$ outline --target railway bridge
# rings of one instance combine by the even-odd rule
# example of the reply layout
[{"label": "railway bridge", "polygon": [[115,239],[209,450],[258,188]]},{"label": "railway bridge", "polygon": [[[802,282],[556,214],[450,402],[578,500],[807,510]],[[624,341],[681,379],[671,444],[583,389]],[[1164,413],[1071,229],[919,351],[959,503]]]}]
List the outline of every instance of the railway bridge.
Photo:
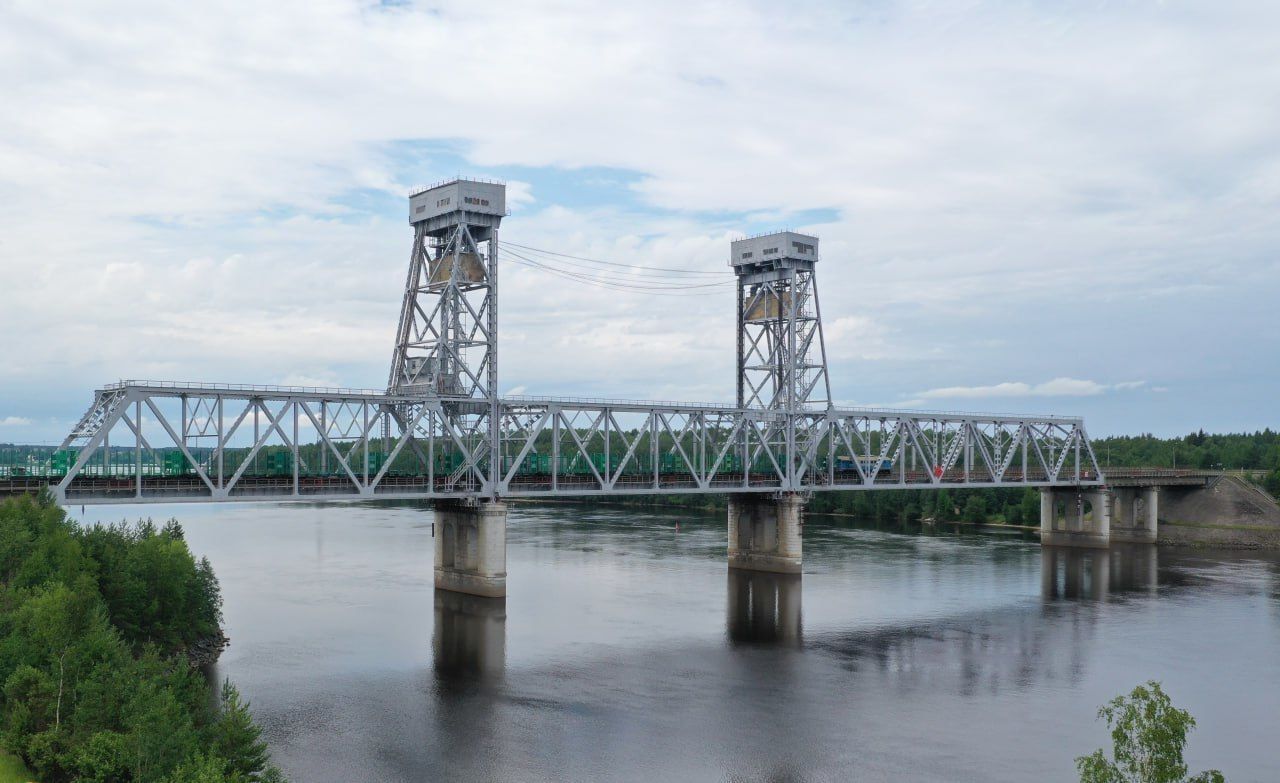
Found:
[{"label": "railway bridge", "polygon": [[819,240],[790,230],[732,241],[729,262],[736,281],[736,402],[731,404],[513,396],[498,394],[499,228],[506,214],[504,185],[460,178],[410,194],[411,252],[387,387],[371,390],[129,380],[105,385],[60,447],[42,462],[12,467],[0,480],[9,492],[50,487],[61,504],[411,499],[432,500],[436,511],[435,580],[439,589],[492,596],[505,596],[506,499],[704,493],[729,494],[728,555],[730,566],[793,573],[802,565],[802,516],[805,499],[815,492],[1036,486],[1044,491],[1042,522],[1053,543],[1096,545],[1115,538],[1128,519],[1152,513],[1154,501],[1109,501],[1132,489],[1107,486],[1081,418],[859,408],[836,405],[831,393],[816,276]]}]

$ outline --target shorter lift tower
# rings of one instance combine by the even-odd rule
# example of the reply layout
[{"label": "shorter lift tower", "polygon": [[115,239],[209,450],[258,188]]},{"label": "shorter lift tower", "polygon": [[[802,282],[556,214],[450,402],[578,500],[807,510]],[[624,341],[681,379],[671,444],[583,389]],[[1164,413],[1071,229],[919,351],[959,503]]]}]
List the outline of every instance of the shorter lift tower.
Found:
[{"label": "shorter lift tower", "polygon": [[829,408],[831,397],[814,268],[819,257],[817,237],[786,231],[731,242],[731,262],[738,281],[737,350],[737,403],[740,408],[760,408],[791,412]]}]

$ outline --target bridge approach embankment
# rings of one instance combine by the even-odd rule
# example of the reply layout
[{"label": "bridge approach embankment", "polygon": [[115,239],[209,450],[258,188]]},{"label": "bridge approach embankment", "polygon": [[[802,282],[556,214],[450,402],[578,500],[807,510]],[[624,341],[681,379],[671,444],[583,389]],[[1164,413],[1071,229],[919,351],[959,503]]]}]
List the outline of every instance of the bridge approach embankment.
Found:
[{"label": "bridge approach embankment", "polygon": [[1271,495],[1239,475],[1218,471],[1135,468],[1109,468],[1105,474],[1105,487],[1062,487],[1042,489],[1041,511],[1041,544],[1056,546],[1106,547],[1113,543],[1139,543],[1243,547],[1280,547],[1280,506]]}]

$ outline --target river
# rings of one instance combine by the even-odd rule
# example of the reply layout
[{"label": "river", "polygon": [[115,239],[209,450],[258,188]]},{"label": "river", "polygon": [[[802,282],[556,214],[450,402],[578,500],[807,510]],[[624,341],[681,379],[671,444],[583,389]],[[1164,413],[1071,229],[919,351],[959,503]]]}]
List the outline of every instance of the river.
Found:
[{"label": "river", "polygon": [[1273,554],[1118,547],[1099,552],[1043,549],[1023,536],[956,531],[881,531],[840,518],[812,516],[806,521],[804,575],[790,578],[727,571],[722,515],[568,505],[514,505],[508,523],[508,599],[503,603],[433,593],[431,511],[414,505],[243,505],[89,509],[85,519],[179,518],[195,553],[209,557],[222,583],[229,647],[211,674],[236,681],[263,726],[274,757],[293,781],[724,781],[1075,781],[1073,759],[1108,743],[1106,729],[1094,716],[1101,702],[1155,678],[1199,721],[1187,748],[1192,770],[1216,766],[1232,781],[1275,781],[1280,773],[1280,559]]}]

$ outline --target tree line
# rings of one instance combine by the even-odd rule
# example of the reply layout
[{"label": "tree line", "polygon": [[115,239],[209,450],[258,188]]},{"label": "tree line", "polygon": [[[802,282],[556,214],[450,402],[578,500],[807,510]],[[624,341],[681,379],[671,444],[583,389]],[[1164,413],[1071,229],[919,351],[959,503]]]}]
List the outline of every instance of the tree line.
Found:
[{"label": "tree line", "polygon": [[1280,433],[1267,428],[1252,433],[1207,434],[1202,429],[1179,438],[1158,438],[1150,434],[1131,436],[1116,436],[1093,440],[1095,453],[1103,467],[1155,467],[1257,471],[1264,474],[1260,482],[1274,495],[1280,495]]},{"label": "tree line", "polygon": [[[816,492],[806,508],[811,513],[847,514],[880,523],[928,520],[975,522],[1038,526],[1041,494],[1035,488],[1001,488],[997,489],[955,489],[925,490],[907,489],[889,492]],[[1118,436],[1092,440],[1095,453],[1105,473],[1107,467],[1170,467],[1204,469],[1245,470],[1262,475],[1257,481],[1273,495],[1280,496],[1280,433],[1268,429],[1249,434],[1207,434],[1201,431],[1176,438],[1158,438],[1152,435]],[[664,496],[610,498],[610,502],[719,509],[727,505],[727,496],[672,495]]]},{"label": "tree line", "polygon": [[0,745],[23,759],[43,783],[66,781],[192,783],[281,781],[280,771],[270,764],[265,742],[245,703],[229,681],[217,690],[190,661],[186,651],[204,640],[221,637],[221,595],[216,577],[207,559],[195,560],[176,520],[159,527],[148,521],[136,525],[78,526],[48,497],[17,496],[0,504]]}]

